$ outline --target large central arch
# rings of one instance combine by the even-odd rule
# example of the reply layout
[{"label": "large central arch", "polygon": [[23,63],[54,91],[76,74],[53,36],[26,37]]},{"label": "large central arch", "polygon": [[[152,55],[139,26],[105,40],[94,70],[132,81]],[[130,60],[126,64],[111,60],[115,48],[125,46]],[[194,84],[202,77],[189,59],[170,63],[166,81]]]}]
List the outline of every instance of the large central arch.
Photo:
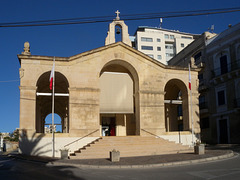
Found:
[{"label": "large central arch", "polygon": [[113,60],[104,65],[100,72],[99,79],[100,77],[100,90],[101,88],[100,97],[100,126],[102,127],[101,134],[103,136],[108,135],[117,136],[136,135],[140,134],[139,109],[139,95],[138,97],[139,83],[138,74],[132,65],[122,60]]}]

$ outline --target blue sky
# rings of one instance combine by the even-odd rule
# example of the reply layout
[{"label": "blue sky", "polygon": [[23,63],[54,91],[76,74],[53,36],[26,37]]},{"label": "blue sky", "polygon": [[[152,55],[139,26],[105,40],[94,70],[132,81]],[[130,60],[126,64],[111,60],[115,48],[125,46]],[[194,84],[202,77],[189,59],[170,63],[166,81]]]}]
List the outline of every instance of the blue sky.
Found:
[{"label": "blue sky", "polygon": [[[19,127],[19,81],[9,82],[3,82],[1,81],[19,80],[19,71],[20,65],[18,61],[17,55],[23,51],[23,45],[25,41],[29,41],[32,55],[41,55],[66,57],[81,53],[89,50],[103,46],[107,33],[109,21],[104,23],[76,25],[58,26],[35,27],[21,28],[0,28],[0,115],[0,132],[12,132],[15,128]],[[183,1],[175,0],[168,1],[162,0],[122,0],[118,1],[108,0],[88,0],[88,1],[74,0],[6,0],[8,1],[0,0],[0,23],[28,21],[56,19],[83,17],[110,16],[115,16],[114,12],[118,9],[121,13],[120,16],[130,14],[153,13],[176,11],[182,11],[206,9],[212,9],[234,7],[240,7],[240,0],[181,0]],[[163,28],[177,30],[197,34],[201,34],[214,24],[215,28],[214,32],[219,33],[226,29],[229,24],[235,25],[240,22],[240,11],[235,13],[211,15],[207,15],[195,17],[187,17],[163,19]],[[159,19],[153,19],[151,20],[125,21],[129,28],[129,34],[133,36],[138,26],[146,26],[159,27]]]}]

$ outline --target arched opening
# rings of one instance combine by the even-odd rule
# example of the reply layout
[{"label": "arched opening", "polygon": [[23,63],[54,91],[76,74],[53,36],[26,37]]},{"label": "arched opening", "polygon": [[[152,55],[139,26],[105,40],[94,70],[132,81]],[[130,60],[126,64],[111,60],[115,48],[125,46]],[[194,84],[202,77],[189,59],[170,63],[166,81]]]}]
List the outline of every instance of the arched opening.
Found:
[{"label": "arched opening", "polygon": [[[37,82],[36,106],[36,132],[39,133],[44,133],[45,131],[45,125],[48,124],[49,119],[48,121],[49,116],[52,112],[52,92],[49,87],[49,83],[50,71],[41,75]],[[57,117],[56,115],[56,122],[53,123],[59,128],[60,126],[61,128],[60,133],[68,133],[69,131],[69,104],[68,89],[69,85],[67,80],[65,76],[59,72],[55,72],[55,86],[54,107],[54,113],[58,115]],[[61,119],[61,121],[59,120],[57,119]]]},{"label": "arched opening", "polygon": [[118,136],[139,135],[140,131],[138,99],[138,95],[136,95],[138,88],[138,77],[136,72],[132,66],[126,62],[115,60],[117,61],[112,61],[105,65],[100,73],[100,116],[101,136]]},{"label": "arched opening", "polygon": [[189,130],[188,103],[188,94],[186,85],[181,81],[177,79],[172,79],[166,84],[165,89],[165,127],[167,132],[176,131],[187,131]]},{"label": "arched opening", "polygon": [[115,39],[116,41],[114,42],[122,42],[122,29],[121,25],[118,25],[118,23],[115,27]]},{"label": "arched opening", "polygon": [[44,121],[44,133],[52,133],[52,129],[54,130],[55,133],[62,133],[64,128],[64,124],[62,123],[62,119],[59,115],[55,113],[54,116],[54,127],[52,128],[52,117],[52,113],[48,115],[47,115]]}]

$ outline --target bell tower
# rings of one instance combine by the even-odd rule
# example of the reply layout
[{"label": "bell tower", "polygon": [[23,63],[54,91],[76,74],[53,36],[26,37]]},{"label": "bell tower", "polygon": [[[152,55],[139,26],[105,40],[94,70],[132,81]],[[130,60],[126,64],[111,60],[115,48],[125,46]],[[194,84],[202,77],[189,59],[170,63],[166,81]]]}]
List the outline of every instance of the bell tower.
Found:
[{"label": "bell tower", "polygon": [[117,26],[121,28],[122,42],[130,46],[131,46],[131,41],[129,37],[128,31],[128,27],[124,22],[122,19],[121,21],[119,15],[120,13],[118,10],[115,12],[117,16],[116,17],[113,21],[113,22],[109,24],[109,27],[108,34],[105,40],[105,45],[111,44],[116,42],[115,33],[115,29],[116,29],[115,27]]}]

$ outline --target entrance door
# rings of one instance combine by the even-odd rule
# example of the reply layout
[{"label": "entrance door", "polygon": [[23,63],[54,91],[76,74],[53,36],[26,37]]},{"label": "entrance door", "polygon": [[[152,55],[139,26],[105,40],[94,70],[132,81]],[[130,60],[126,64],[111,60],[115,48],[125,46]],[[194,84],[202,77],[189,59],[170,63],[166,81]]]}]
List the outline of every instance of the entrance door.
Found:
[{"label": "entrance door", "polygon": [[221,144],[225,144],[229,143],[228,140],[228,126],[227,119],[221,119],[223,120],[219,120],[219,143]]},{"label": "entrance door", "polygon": [[116,117],[111,117],[105,116],[107,117],[102,116],[101,119],[102,132],[102,136],[116,136]]}]

